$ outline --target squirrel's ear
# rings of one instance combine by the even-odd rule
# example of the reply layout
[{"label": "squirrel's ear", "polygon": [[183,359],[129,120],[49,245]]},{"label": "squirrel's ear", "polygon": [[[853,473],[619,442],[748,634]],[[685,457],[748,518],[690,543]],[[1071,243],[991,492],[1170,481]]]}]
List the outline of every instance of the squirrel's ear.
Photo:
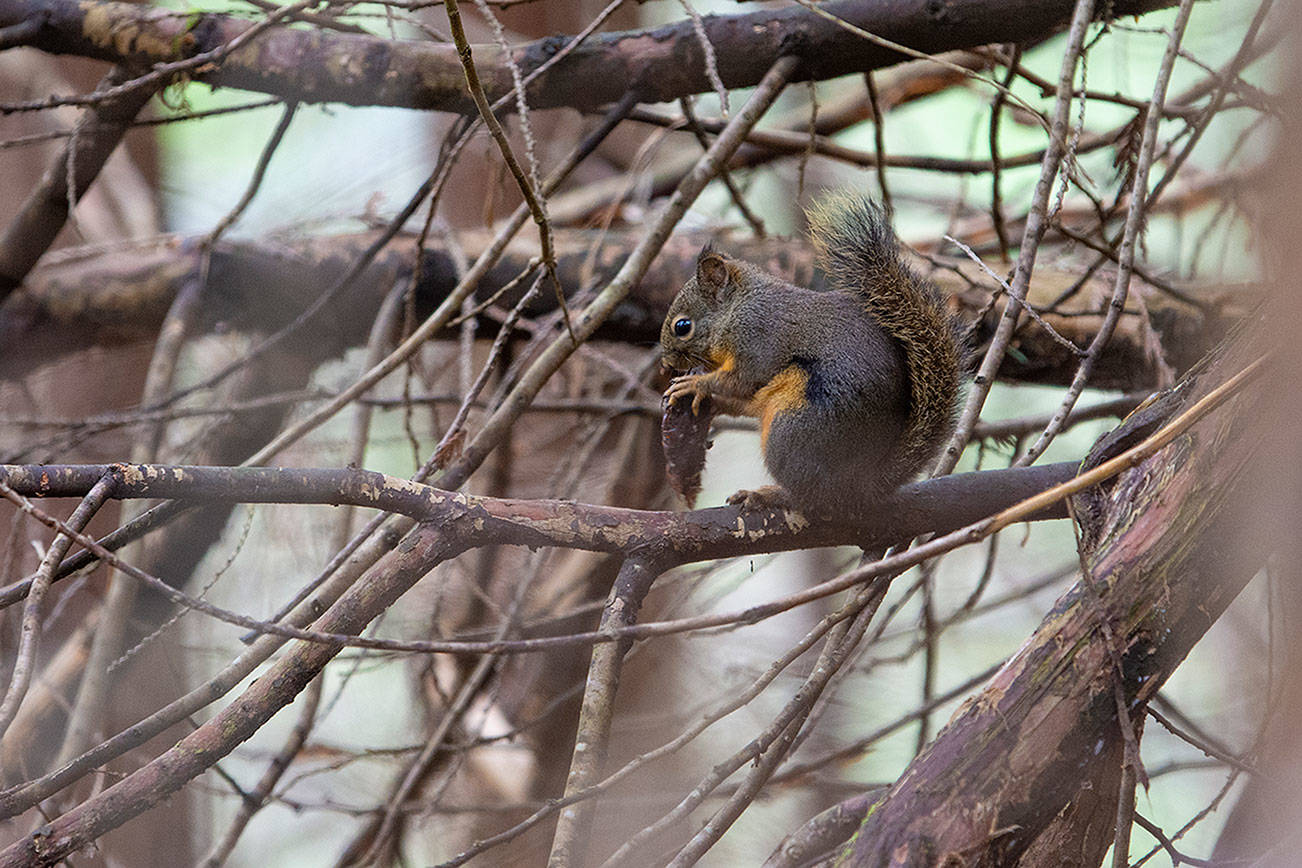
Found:
[{"label": "squirrel's ear", "polygon": [[707,244],[698,257],[696,267],[696,277],[698,285],[702,290],[713,296],[718,296],[728,282],[730,274],[730,270],[724,256],[714,251],[713,247]]}]

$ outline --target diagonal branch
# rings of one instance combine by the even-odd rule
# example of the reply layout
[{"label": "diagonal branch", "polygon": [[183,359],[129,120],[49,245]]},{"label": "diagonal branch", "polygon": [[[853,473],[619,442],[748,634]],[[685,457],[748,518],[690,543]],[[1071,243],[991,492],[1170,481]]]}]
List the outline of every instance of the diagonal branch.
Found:
[{"label": "diagonal branch", "polygon": [[[1256,470],[1269,472],[1248,406],[1264,411],[1259,399],[1271,387],[1259,383],[1250,395],[1193,428],[1153,460],[1140,462],[1109,485],[1085,490],[1072,504],[1083,531],[1082,557],[1097,591],[1080,583],[1057,602],[1036,633],[912,764],[865,820],[841,861],[847,865],[877,865],[893,858],[906,865],[929,854],[950,864],[1056,864],[1047,845],[1059,816],[1092,787],[1115,809],[1114,787],[1102,784],[1119,769],[1121,739],[1114,686],[1123,688],[1128,709],[1141,709],[1253,574],[1277,530],[1244,514],[1271,516],[1271,488]],[[1251,339],[1242,339],[1173,394],[1176,403],[1193,409],[1222,388],[1214,385],[1253,351]],[[1112,838],[1108,827],[1086,842],[1075,841],[1081,864],[1099,864]],[[1122,644],[1123,672],[1117,672],[1108,631]]]},{"label": "diagonal branch", "polygon": [[[71,211],[71,205],[82,197],[129,129],[132,122],[156,91],[156,86],[137,86],[116,97],[95,104],[79,122],[76,130],[0,237],[0,303],[19,286],[65,225]],[[101,81],[100,91],[115,88],[127,74],[118,68]]]}]

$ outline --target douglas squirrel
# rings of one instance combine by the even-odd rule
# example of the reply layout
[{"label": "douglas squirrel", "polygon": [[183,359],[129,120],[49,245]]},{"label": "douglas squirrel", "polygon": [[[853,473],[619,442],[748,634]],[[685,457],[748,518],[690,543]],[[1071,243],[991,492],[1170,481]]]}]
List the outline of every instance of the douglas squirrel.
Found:
[{"label": "douglas squirrel", "polygon": [[661,331],[664,364],[677,371],[704,371],[676,376],[665,394],[668,405],[690,399],[693,414],[708,397],[718,412],[758,417],[766,467],[779,485],[735,493],[728,501],[749,508],[789,505],[809,514],[862,514],[933,461],[954,426],[960,393],[961,347],[956,323],[935,287],[902,261],[895,236],[880,208],[864,196],[833,195],[810,210],[811,237],[831,289],[823,292],[797,287],[754,266],[706,248],[699,254],[695,274],[674,299]]}]

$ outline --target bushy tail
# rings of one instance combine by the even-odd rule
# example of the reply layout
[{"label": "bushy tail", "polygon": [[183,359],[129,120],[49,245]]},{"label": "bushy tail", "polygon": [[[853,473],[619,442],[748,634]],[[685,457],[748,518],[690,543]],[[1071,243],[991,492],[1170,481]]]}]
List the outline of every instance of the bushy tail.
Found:
[{"label": "bushy tail", "polygon": [[833,194],[825,197],[809,211],[811,236],[822,267],[833,287],[863,295],[867,308],[882,328],[903,346],[909,374],[911,403],[907,425],[896,460],[905,479],[922,470],[935,456],[955,424],[960,390],[961,352],[957,324],[935,286],[912,269],[901,257],[897,240],[884,213],[869,197],[854,194]]}]

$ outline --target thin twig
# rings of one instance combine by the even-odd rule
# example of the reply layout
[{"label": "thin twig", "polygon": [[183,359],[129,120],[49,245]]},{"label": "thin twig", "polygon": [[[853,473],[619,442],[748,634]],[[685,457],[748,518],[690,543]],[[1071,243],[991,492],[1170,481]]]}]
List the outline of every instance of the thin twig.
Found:
[{"label": "thin twig", "polygon": [[[1118,790],[1113,843],[1113,868],[1125,868],[1129,865],[1130,835],[1133,823],[1136,785],[1142,770],[1138,760],[1137,736],[1132,727],[1121,680],[1113,684],[1117,711],[1117,722],[1122,731],[1125,746]],[[1116,652],[1113,637],[1108,634],[1107,639],[1115,659],[1119,656]],[[1119,679],[1124,675],[1118,667],[1117,674]]]},{"label": "thin twig", "polygon": [[[727,166],[721,168],[719,179],[723,183],[736,207],[758,238],[767,237],[763,222],[747,205],[744,194],[737,187]],[[697,121],[690,97],[684,97],[678,101],[687,126],[693,133],[703,150],[709,147],[708,139]]]},{"label": "thin twig", "polygon": [[926,53],[865,30],[834,14],[811,0],[795,0],[801,5],[817,15],[854,34],[876,45],[907,56],[932,63],[989,87],[1001,93],[1021,107],[1044,128],[1051,133],[1051,128],[1036,108],[1012,92],[1006,87],[976,71],[951,62],[937,55]]},{"label": "thin twig", "polygon": [[[461,433],[470,410],[486,385],[501,357],[516,326],[528,305],[536,298],[542,283],[543,275],[538,275],[530,287],[513,307],[501,325],[490,349],[488,356],[475,379],[469,386],[452,420],[445,431],[434,451],[435,455],[443,453]],[[526,273],[530,273],[535,269],[531,268]]]},{"label": "thin twig", "polygon": [[[63,558],[73,541],[70,536],[59,534],[44,553],[23,610],[18,647],[15,653],[9,686],[0,705],[0,741],[13,720],[26,694],[35,665],[42,615],[42,602],[53,578],[55,568]],[[105,475],[86,495],[67,521],[68,527],[81,531],[110,495],[114,482],[112,475]]]},{"label": "thin twig", "polygon": [[1147,714],[1155,719],[1164,729],[1206,755],[1215,759],[1241,772],[1255,776],[1271,777],[1221,746],[1200,735],[1192,733],[1181,727],[1149,704],[1145,710]]},{"label": "thin twig", "polygon": [[[457,0],[443,0],[452,35],[463,67],[467,85],[482,120],[498,147],[505,164],[515,179],[539,233],[542,261],[559,305],[566,329],[576,347],[579,342],[574,331],[564,293],[556,273],[556,259],[551,227],[541,200],[516,158],[505,133],[493,110],[485,93],[473,61],[472,50],[463,28]],[[522,85],[517,80],[517,91],[523,100]]]},{"label": "thin twig", "polygon": [[[1053,341],[1061,346],[1074,356],[1082,357],[1085,353],[1072,342],[1063,336],[1055,329],[1035,310],[1033,306],[1022,301],[1022,311],[1046,332]],[[950,235],[945,235],[944,239],[959,247],[985,274],[996,282],[1003,289],[1004,293],[1011,296],[1012,290],[1009,283],[989,268],[979,256],[969,246]]]},{"label": "thin twig", "polygon": [[[1182,290],[1148,270],[1132,262],[1131,268],[1132,274],[1169,297],[1195,308],[1205,314],[1214,314],[1217,306],[1214,301],[1200,299],[1196,296]],[[1076,231],[1060,222],[1053,227],[1053,231],[1100,254],[1114,263],[1119,262],[1118,252],[1107,243],[1096,240],[1088,235]],[[1057,298],[1054,303],[1061,303]],[[1154,204],[1150,198],[1149,205]]]},{"label": "thin twig", "polygon": [[[696,863],[719,839],[754,800],[786,755],[814,704],[828,683],[860,642],[887,591],[892,576],[882,576],[856,594],[845,606],[855,613],[853,618],[843,621],[829,632],[828,640],[813,670],[783,709],[755,741],[760,751],[740,787],[678,853],[669,864],[671,868],[688,868]],[[706,789],[699,786],[693,790],[693,795]]]},{"label": "thin twig", "polygon": [[917,707],[866,735],[824,756],[789,765],[771,780],[775,783],[790,783],[813,772],[860,758],[885,738],[920,720],[925,715],[935,712],[944,705],[957,699],[990,679],[1003,665],[1002,661],[988,667],[955,686],[933,697],[929,703]]},{"label": "thin twig", "polygon": [[705,29],[703,20],[700,14],[688,0],[679,0],[680,4],[689,16],[694,34],[701,49],[705,73],[720,103],[720,111],[725,118],[730,114],[728,94],[720,76],[713,46]]},{"label": "thin twig", "polygon": [[[872,114],[875,155],[875,169],[883,206],[889,219],[894,216],[894,207],[886,175],[886,163],[888,158],[885,145],[884,120],[884,109],[878,93],[873,72],[864,73],[864,79]],[[813,132],[811,124],[811,142]]]},{"label": "thin twig", "polygon": [[258,811],[270,801],[272,791],[289,766],[306,745],[307,738],[315,721],[325,679],[323,675],[318,675],[303,692],[303,704],[296,722],[284,744],[269,764],[253,791],[243,794],[239,809],[222,837],[212,848],[201,864],[206,868],[219,868],[226,862],[246,827]]},{"label": "thin twig", "polygon": [[1016,463],[1020,466],[1028,466],[1039,457],[1058,434],[1088,381],[1124,310],[1135,253],[1135,248],[1146,214],[1148,176],[1155,152],[1162,107],[1179,45],[1192,10],[1193,0],[1182,0],[1158,73],[1144,127],[1141,145],[1132,183],[1130,201],[1122,243],[1118,256],[1118,267],[1112,296],[1104,318],[1074,376],[1057,412],[1036,441]]},{"label": "thin twig", "polygon": [[1132,812],[1132,820],[1156,839],[1161,847],[1171,858],[1174,867],[1185,864],[1201,868],[1217,868],[1226,864],[1222,861],[1206,860],[1188,856],[1176,849],[1172,841],[1165,835],[1160,826],[1148,820],[1137,812]]},{"label": "thin twig", "polygon": [[[936,676],[939,638],[936,618],[934,593],[936,560],[922,567],[920,579],[922,594],[919,616],[923,654],[921,688],[919,702],[922,707],[929,706],[933,698]],[[920,755],[930,739],[930,713],[924,713],[918,720],[918,728],[914,745],[914,756]],[[991,541],[998,539],[997,535],[991,535]]]},{"label": "thin twig", "polygon": [[[454,699],[448,706],[418,755],[414,758],[386,803],[368,848],[358,862],[364,865],[377,864],[382,853],[389,852],[401,808],[411,797],[447,741],[453,727],[459,723],[498,665],[498,655],[481,656],[472,671],[465,677]],[[504,638],[516,629],[519,609],[530,582],[519,582],[509,608],[496,631],[496,638]]]},{"label": "thin twig", "polygon": [[[990,173],[996,168],[993,160],[988,158],[955,158],[939,156],[890,153],[884,154],[848,146],[828,135],[820,135],[811,130],[764,129],[752,131],[744,141],[748,146],[780,155],[802,156],[812,153],[860,167],[875,168],[880,165],[890,168],[904,168],[949,174],[970,175]],[[641,107],[630,115],[630,120],[676,130],[682,125],[679,117],[651,108]],[[1076,149],[1078,154],[1097,151],[1115,145],[1117,136],[1124,127],[1082,137]],[[999,169],[1027,167],[1040,164],[1046,151],[1042,148],[999,158]],[[715,133],[727,124],[720,118],[698,117],[698,122],[705,131]],[[770,155],[747,155],[744,166],[763,162]]]},{"label": "thin twig", "polygon": [[970,389],[955,430],[944,450],[935,471],[938,476],[950,473],[957,464],[968,441],[1008,347],[1019,319],[1041,239],[1047,226],[1046,216],[1049,197],[1063,156],[1072,96],[1075,70],[1093,14],[1094,0],[1077,0],[1069,33],[1068,45],[1060,67],[1059,83],[1049,136],[1025,229],[1014,274],[999,322]]},{"label": "thin twig", "polygon": [[[1001,121],[1006,98],[1004,90],[995,94],[991,109],[989,128],[989,149],[993,168],[991,182],[991,204],[990,209],[994,230],[999,243],[1000,258],[1007,263],[1010,244],[1003,212],[1001,167],[1000,162],[1000,137]],[[1015,44],[1011,48],[1007,72],[1002,85],[1007,89],[1011,84],[1020,60],[1022,49],[1021,44]]]},{"label": "thin twig", "polygon": [[1215,83],[1208,105],[1194,120],[1188,141],[1166,168],[1165,173],[1148,195],[1149,202],[1156,202],[1174,179],[1195,147],[1201,139],[1212,119],[1220,111],[1231,83],[1237,79],[1238,75],[1253,57],[1253,47],[1259,32],[1273,4],[1273,0],[1262,0],[1234,55],[1221,70],[1212,77]]},{"label": "thin twig", "polygon": [[208,234],[204,241],[204,246],[210,249],[243,214],[256,196],[262,185],[271,160],[280,147],[298,108],[298,102],[289,101],[284,104],[280,118],[260,153],[249,181],[241,197],[231,209],[222,217]]}]

